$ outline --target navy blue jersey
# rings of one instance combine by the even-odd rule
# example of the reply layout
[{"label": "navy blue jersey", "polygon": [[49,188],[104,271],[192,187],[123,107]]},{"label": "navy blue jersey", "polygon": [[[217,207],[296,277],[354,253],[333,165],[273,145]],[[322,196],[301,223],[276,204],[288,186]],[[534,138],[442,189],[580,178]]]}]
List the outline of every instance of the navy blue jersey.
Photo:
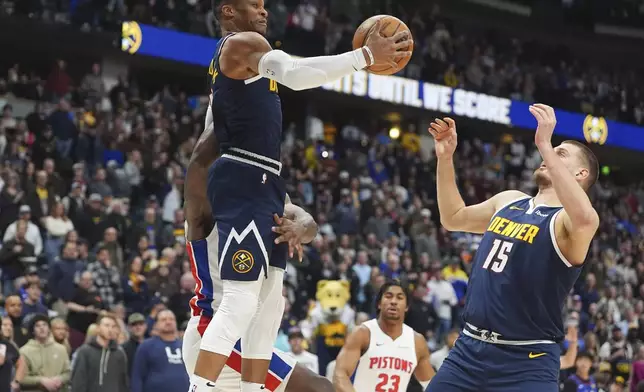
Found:
[{"label": "navy blue jersey", "polygon": [[211,80],[212,103],[211,107],[214,123],[214,131],[223,154],[231,147],[240,149],[278,161],[280,157],[281,134],[282,130],[282,110],[276,81],[257,76],[246,80],[231,79],[222,73],[220,69],[219,58],[221,50],[226,41],[233,33],[219,40],[215,54],[209,68],[209,73]]},{"label": "navy blue jersey", "polygon": [[561,340],[564,335],[562,315],[564,303],[580,273],[580,269],[572,267],[557,247],[554,232],[554,220],[563,208],[534,205],[533,198],[524,198],[506,205],[493,216],[485,233],[475,256],[465,304],[464,321],[480,328],[500,334],[499,340]]}]

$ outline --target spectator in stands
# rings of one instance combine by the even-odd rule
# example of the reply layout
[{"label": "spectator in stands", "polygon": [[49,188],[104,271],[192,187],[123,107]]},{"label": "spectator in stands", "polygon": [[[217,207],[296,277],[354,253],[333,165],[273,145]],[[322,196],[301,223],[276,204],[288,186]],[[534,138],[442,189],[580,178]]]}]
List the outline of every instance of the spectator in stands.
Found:
[{"label": "spectator in stands", "polygon": [[176,318],[171,310],[163,310],[157,314],[155,330],[155,335],[141,343],[136,352],[131,383],[131,392],[156,392],[163,390],[181,391],[189,389],[190,384],[181,355],[182,341],[178,337]]},{"label": "spectator in stands", "polygon": [[131,376],[134,364],[135,354],[140,344],[144,341],[147,330],[146,318],[140,313],[133,313],[128,318],[129,340],[123,344],[123,348],[126,354],[128,362],[128,374],[131,380]]},{"label": "spectator in stands", "polygon": [[41,302],[41,297],[42,293],[40,285],[38,282],[32,282],[26,285],[27,298],[23,299],[22,310],[22,316],[26,318],[33,314],[47,314],[48,310],[46,306]]},{"label": "spectator in stands", "polygon": [[43,219],[43,225],[46,231],[45,252],[49,265],[51,266],[57,257],[61,254],[61,250],[64,243],[64,238],[70,231],[74,230],[74,226],[72,222],[65,214],[65,210],[63,204],[57,201],[51,209],[51,214]]},{"label": "spectator in stands", "polygon": [[96,256],[96,261],[90,264],[87,269],[92,275],[92,280],[96,291],[100,297],[104,305],[109,308],[119,302],[122,298],[121,276],[119,272],[110,259],[109,249],[103,247],[98,249]]},{"label": "spectator in stands", "polygon": [[577,354],[577,358],[575,362],[576,372],[565,381],[562,392],[576,392],[582,390],[593,390],[590,388],[596,388],[596,380],[590,373],[593,363],[593,359],[591,355],[585,352],[581,352]]},{"label": "spectator in stands", "polygon": [[68,384],[70,379],[70,362],[65,347],[54,341],[50,332],[50,326],[48,316],[41,314],[36,314],[29,320],[29,333],[34,337],[21,347],[20,352],[25,359],[27,367],[25,376],[21,383],[21,391],[30,392],[40,391],[44,388],[48,391],[67,391]]},{"label": "spectator in stands", "polygon": [[48,281],[48,288],[53,297],[66,303],[72,300],[75,293],[75,287],[71,282],[77,282],[80,275],[85,269],[86,265],[79,257],[78,246],[76,242],[69,241],[64,244],[59,259],[53,263],[50,269],[50,273]]},{"label": "spectator in stands", "polygon": [[17,226],[19,222],[23,221],[26,225],[25,239],[34,247],[34,256],[39,256],[43,249],[42,235],[41,237],[40,228],[31,221],[32,217],[32,208],[28,205],[22,205],[19,210],[18,220],[15,221],[8,226],[4,234],[3,243],[5,243],[15,238],[17,233]]},{"label": "spectator in stands", "polygon": [[452,285],[444,277],[441,271],[439,271],[434,276],[427,284],[428,292],[428,302],[432,303],[438,316],[438,323],[436,331],[436,340],[441,341],[452,327],[452,309],[458,302],[456,294]]},{"label": "spectator in stands", "polygon": [[142,273],[143,267],[141,257],[136,257],[129,263],[129,272],[123,276],[122,280],[123,294],[123,298],[126,308],[129,313],[143,313],[149,307],[150,294],[146,278]]},{"label": "spectator in stands", "polygon": [[2,276],[3,292],[5,296],[15,292],[16,288],[14,285],[16,279],[24,275],[27,268],[35,263],[34,246],[26,240],[27,230],[27,223],[23,220],[18,220],[16,228],[15,236],[12,236],[10,240],[3,241],[3,245],[0,251],[0,265],[2,269]]},{"label": "spectator in stands", "polygon": [[70,344],[74,350],[80,346],[85,340],[85,334],[88,329],[96,320],[101,311],[105,307],[103,302],[93,286],[92,272],[86,271],[81,273],[76,289],[71,299],[67,304],[68,312],[67,320],[70,327]]},{"label": "spectator in stands", "polygon": [[452,329],[445,337],[445,345],[439,350],[431,353],[430,362],[434,369],[438,371],[441,366],[443,362],[447,357],[450,351],[453,347],[460,333],[460,329]]},{"label": "spectator in stands", "polygon": [[69,342],[69,327],[67,323],[64,319],[58,317],[51,320],[51,330],[54,341],[64,346],[68,354],[68,357],[71,357],[72,351],[71,346]]},{"label": "spectator in stands", "polygon": [[289,332],[288,336],[288,340],[290,348],[289,354],[293,356],[299,364],[304,366],[316,374],[319,374],[318,363],[318,359],[317,355],[311,353],[304,349],[303,345],[304,341],[304,337],[300,329],[294,326]]},{"label": "spectator in stands", "polygon": [[127,358],[125,352],[117,345],[116,341],[119,331],[117,321],[113,316],[104,315],[98,323],[98,335],[79,348],[76,356],[71,379],[71,387],[73,392],[129,392],[128,381]]},{"label": "spectator in stands", "polygon": [[19,392],[21,380],[25,377],[25,361],[21,356],[18,348],[13,339],[13,326],[10,317],[1,317],[0,344],[0,391]]}]

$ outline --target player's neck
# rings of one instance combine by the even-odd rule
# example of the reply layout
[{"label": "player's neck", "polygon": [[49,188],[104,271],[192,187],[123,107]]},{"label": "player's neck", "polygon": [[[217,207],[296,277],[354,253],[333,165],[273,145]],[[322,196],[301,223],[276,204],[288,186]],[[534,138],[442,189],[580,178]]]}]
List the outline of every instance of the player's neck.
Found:
[{"label": "player's neck", "polygon": [[541,204],[546,205],[552,207],[561,206],[561,204],[553,186],[548,186],[546,187],[541,187],[538,192],[534,199],[535,204]]},{"label": "player's neck", "polygon": [[401,336],[403,328],[403,324],[396,320],[388,321],[382,318],[378,318],[378,324],[381,330],[387,335],[394,340]]}]

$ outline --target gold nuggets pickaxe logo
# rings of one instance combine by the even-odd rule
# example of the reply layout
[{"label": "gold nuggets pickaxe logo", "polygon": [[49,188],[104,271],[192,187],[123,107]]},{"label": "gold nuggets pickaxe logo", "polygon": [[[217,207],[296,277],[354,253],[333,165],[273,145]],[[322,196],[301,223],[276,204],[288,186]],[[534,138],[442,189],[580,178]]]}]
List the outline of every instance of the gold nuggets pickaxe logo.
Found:
[{"label": "gold nuggets pickaxe logo", "polygon": [[253,268],[254,264],[254,259],[253,255],[249,252],[245,250],[239,250],[233,254],[232,261],[232,265],[234,270],[238,273],[244,274],[249,272]]}]

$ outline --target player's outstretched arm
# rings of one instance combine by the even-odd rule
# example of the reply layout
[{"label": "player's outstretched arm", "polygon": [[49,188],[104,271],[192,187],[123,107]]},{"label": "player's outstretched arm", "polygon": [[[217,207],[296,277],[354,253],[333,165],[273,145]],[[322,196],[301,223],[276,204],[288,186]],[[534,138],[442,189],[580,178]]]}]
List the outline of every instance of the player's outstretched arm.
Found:
[{"label": "player's outstretched arm", "polygon": [[333,378],[333,382],[336,392],[356,392],[351,382],[351,378],[362,355],[369,346],[370,334],[369,329],[361,325],[353,331],[348,337],[336,360],[336,364]]},{"label": "player's outstretched arm", "polygon": [[337,55],[325,56],[297,59],[280,50],[273,50],[267,40],[257,32],[241,32],[230,37],[223,46],[220,60],[222,71],[229,77],[237,79],[245,79],[250,71],[255,74],[274,80],[294,90],[300,90],[316,88],[351,74],[370,65],[386,63],[397,66],[396,60],[411,56],[411,52],[402,50],[412,44],[411,37],[407,31],[400,32],[391,37],[383,37],[380,30],[384,27],[380,20],[367,38],[365,46],[356,50]]},{"label": "player's outstretched arm", "polygon": [[457,143],[456,123],[452,118],[437,119],[431,123],[429,131],[435,139],[435,150],[437,157],[437,197],[441,223],[448,231],[459,231],[475,233],[484,233],[492,217],[501,206],[513,200],[527,196],[523,193],[515,190],[502,192],[483,202],[475,205],[466,206],[457,186],[453,158]]},{"label": "player's outstretched arm", "polygon": [[435,372],[430,362],[430,353],[425,339],[420,333],[415,333],[415,337],[417,358],[417,366],[414,375],[423,388],[423,391],[426,390],[431,380],[434,376]]},{"label": "player's outstretched arm", "polygon": [[207,198],[207,176],[208,170],[219,154],[219,146],[214,131],[214,127],[211,119],[209,107],[206,122],[206,128],[199,138],[195,146],[189,163],[187,168],[184,186],[184,211],[188,225],[186,235],[189,241],[206,238],[213,226],[210,204]]},{"label": "player's outstretched arm", "polygon": [[535,135],[535,142],[551,177],[551,182],[557,196],[563,207],[563,211],[555,219],[555,230],[558,244],[567,260],[573,265],[581,265],[585,260],[591,241],[599,226],[599,217],[586,192],[579,184],[575,178],[583,173],[571,173],[562,161],[552,146],[551,139],[556,123],[556,118],[553,108],[542,104],[530,105],[529,110],[537,120],[538,126]]}]

